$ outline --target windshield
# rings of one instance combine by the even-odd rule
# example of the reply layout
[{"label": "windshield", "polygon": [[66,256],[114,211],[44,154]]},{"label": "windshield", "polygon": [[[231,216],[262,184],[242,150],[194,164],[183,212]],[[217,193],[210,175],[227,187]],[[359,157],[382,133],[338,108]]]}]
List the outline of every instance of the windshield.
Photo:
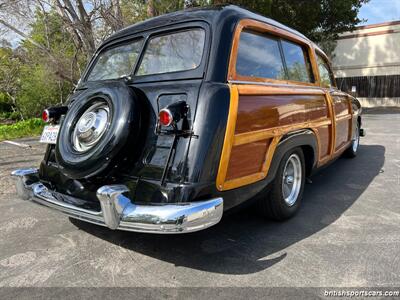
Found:
[{"label": "windshield", "polygon": [[[197,68],[201,62],[203,54],[205,39],[205,30],[196,28],[184,31],[176,32],[160,36],[156,36],[149,39],[140,64],[135,75],[139,76],[192,70]],[[136,40],[123,45],[107,49],[100,53],[98,58],[87,79],[89,81],[115,79],[132,74],[136,61],[139,57],[143,40]]]},{"label": "windshield", "polygon": [[131,41],[127,44],[125,44],[115,47],[107,49],[99,54],[95,64],[87,78],[88,81],[104,80],[120,78],[127,75],[131,74],[135,63],[139,55],[140,50],[142,46],[142,40],[137,40],[135,41]]}]

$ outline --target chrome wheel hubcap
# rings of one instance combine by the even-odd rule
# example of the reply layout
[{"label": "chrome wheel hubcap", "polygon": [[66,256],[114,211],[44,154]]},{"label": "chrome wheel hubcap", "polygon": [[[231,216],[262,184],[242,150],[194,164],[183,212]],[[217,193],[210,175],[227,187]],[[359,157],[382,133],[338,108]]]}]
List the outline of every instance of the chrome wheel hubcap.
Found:
[{"label": "chrome wheel hubcap", "polygon": [[110,112],[109,108],[107,104],[103,102],[98,102],[89,107],[83,114],[79,119],[76,125],[72,135],[72,142],[74,147],[76,151],[81,152],[87,151],[95,145],[100,139],[106,130],[110,121]]},{"label": "chrome wheel hubcap", "polygon": [[283,175],[282,186],[282,190],[283,196],[285,201],[288,206],[293,206],[297,199],[300,192],[302,179],[302,167],[300,159],[297,154],[292,154],[288,159],[285,165]]},{"label": "chrome wheel hubcap", "polygon": [[359,127],[358,123],[357,123],[355,135],[355,137],[352,144],[352,148],[353,152],[356,152],[358,148],[359,144]]}]

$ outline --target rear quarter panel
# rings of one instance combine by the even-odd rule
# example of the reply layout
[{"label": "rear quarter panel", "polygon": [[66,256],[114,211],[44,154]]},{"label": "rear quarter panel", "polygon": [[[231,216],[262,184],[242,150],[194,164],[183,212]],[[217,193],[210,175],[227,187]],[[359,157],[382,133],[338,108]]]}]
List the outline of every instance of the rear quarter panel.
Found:
[{"label": "rear quarter panel", "polygon": [[329,100],[322,89],[310,87],[279,87],[245,84],[247,85],[231,85],[231,101],[236,102],[231,108],[226,137],[217,180],[217,189],[222,190],[228,190],[259,181],[267,177],[276,147],[285,134],[301,129],[310,129],[314,132],[318,145],[318,153],[316,153],[318,160],[322,160],[329,155],[331,142],[331,128],[332,124],[329,107]]}]

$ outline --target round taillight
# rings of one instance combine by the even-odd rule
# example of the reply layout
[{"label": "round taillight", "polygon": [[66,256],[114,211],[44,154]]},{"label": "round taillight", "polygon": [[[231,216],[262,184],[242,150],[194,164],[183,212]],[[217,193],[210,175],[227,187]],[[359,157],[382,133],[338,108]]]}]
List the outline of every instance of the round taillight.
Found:
[{"label": "round taillight", "polygon": [[42,120],[47,123],[50,121],[49,111],[47,109],[43,111],[42,114]]},{"label": "round taillight", "polygon": [[171,113],[168,109],[162,109],[159,113],[159,121],[161,125],[165,126],[169,126],[171,125],[173,121],[173,117]]}]

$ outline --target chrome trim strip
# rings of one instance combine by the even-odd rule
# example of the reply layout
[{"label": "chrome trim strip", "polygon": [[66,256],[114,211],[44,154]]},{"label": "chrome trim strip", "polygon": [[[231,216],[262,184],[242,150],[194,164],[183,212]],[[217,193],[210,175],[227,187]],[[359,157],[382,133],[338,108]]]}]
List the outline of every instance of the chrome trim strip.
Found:
[{"label": "chrome trim strip", "polygon": [[218,198],[198,202],[152,205],[136,205],[125,194],[130,191],[125,185],[109,185],[98,188],[97,195],[100,201],[101,211],[96,211],[84,209],[64,201],[73,197],[50,190],[37,179],[38,169],[24,169],[15,171],[11,174],[16,180],[17,192],[19,196],[26,200],[30,199],[32,201],[64,213],[70,217],[114,229],[130,231],[154,233],[184,233],[197,231],[207,228],[216,224],[221,220],[223,213],[223,198]]}]

